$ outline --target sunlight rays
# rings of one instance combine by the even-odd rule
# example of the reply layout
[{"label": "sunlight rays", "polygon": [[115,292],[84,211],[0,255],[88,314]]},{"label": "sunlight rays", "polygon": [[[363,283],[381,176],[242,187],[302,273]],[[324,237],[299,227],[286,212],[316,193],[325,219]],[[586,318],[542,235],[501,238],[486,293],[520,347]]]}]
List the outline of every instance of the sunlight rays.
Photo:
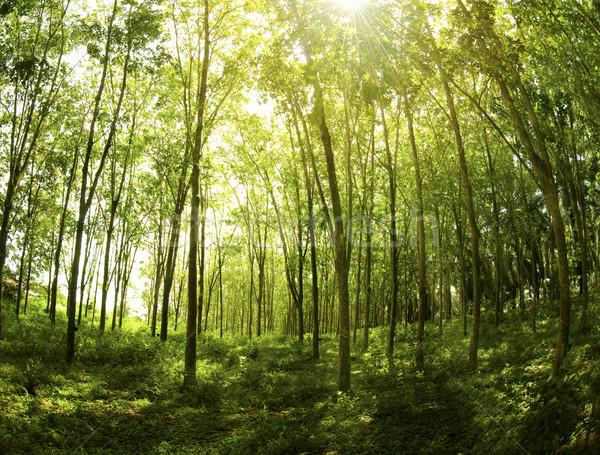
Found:
[{"label": "sunlight rays", "polygon": [[367,0],[335,0],[336,3],[343,9],[349,12],[353,13],[357,11],[357,10],[361,8],[361,6],[367,2]]}]

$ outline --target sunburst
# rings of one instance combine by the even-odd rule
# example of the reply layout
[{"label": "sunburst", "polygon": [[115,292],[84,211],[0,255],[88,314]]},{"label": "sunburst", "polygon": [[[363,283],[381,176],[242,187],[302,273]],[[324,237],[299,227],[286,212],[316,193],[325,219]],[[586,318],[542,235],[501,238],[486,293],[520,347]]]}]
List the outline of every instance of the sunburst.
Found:
[{"label": "sunburst", "polygon": [[345,10],[350,12],[354,12],[360,9],[367,1],[368,0],[335,0],[336,3]]}]

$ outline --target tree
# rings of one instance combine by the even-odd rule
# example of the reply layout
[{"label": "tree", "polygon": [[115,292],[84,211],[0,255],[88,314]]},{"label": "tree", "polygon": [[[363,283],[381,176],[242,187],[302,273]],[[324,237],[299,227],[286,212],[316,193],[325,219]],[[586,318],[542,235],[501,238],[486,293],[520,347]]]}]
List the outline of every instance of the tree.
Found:
[{"label": "tree", "polygon": [[[389,191],[390,231],[389,230],[390,255],[391,295],[391,304],[389,308],[390,334],[389,334],[386,355],[392,355],[394,348],[394,340],[397,322],[398,292],[398,240],[397,231],[396,208],[397,181],[396,176],[397,154],[397,145],[392,155],[390,143],[388,126],[385,115],[382,97],[380,96],[378,102],[383,132],[385,155],[385,170],[388,177]],[[420,218],[422,221],[422,212]],[[418,190],[421,190],[419,185]]]},{"label": "tree", "polygon": [[[104,52],[101,60],[103,65],[93,105],[93,109],[88,132],[86,149],[83,155],[82,178],[80,191],[79,210],[73,260],[71,267],[67,308],[68,317],[67,336],[67,363],[72,363],[75,352],[75,316],[77,281],[78,281],[84,224],[107,159],[117,132],[117,127],[127,87],[127,77],[133,51],[142,51],[149,41],[156,37],[159,30],[156,13],[153,13],[150,2],[139,5],[132,1],[129,5],[123,31],[116,22],[118,9],[118,0],[115,0],[107,23]],[[122,74],[118,97],[108,128],[108,132],[95,173],[91,179],[88,191],[88,176],[96,141],[96,128],[100,115],[109,66],[110,57],[113,52],[113,39],[118,46],[123,36]]]},{"label": "tree", "polygon": [[[343,215],[334,154],[324,104],[324,95],[319,79],[318,71],[313,59],[311,46],[307,39],[303,39],[301,43],[307,63],[307,70],[314,92],[314,113],[320,134],[327,167],[327,174],[333,215],[334,235],[335,269],[337,278],[338,296],[339,340],[339,359],[337,389],[342,392],[350,390],[350,323],[349,290],[348,286],[350,258],[348,252],[347,238],[345,232],[345,220]],[[297,10],[296,3],[291,3],[300,29],[307,29],[306,25]]]},{"label": "tree", "polygon": [[[113,235],[116,212],[120,202],[126,175],[128,170],[129,160],[129,154],[130,150],[128,148],[120,177],[117,176],[117,168],[116,157],[111,158],[110,189],[110,202],[108,226],[105,237],[105,248],[101,305],[99,329],[100,333],[103,333],[105,329],[106,309],[106,305],[110,282],[113,275],[109,273],[111,249],[111,243]],[[115,306],[117,301],[115,298]]]},{"label": "tree", "polygon": [[420,165],[419,154],[416,143],[414,131],[412,107],[410,103],[408,95],[404,93],[403,97],[404,111],[406,116],[414,169],[415,175],[415,184],[417,199],[417,233],[418,255],[418,284],[419,306],[417,337],[417,342],[416,361],[418,369],[423,370],[424,366],[424,351],[422,344],[424,337],[424,322],[426,315],[426,306],[428,305],[426,272],[425,247],[425,238],[424,213],[421,170]]},{"label": "tree", "polygon": [[[33,9],[34,4],[8,3],[2,11],[3,21],[6,25],[1,33],[3,45],[0,49],[2,76],[0,80],[0,89],[7,102],[2,102],[2,116],[8,116],[10,128],[7,159],[9,163],[7,185],[3,203],[2,220],[0,227],[0,337],[2,333],[2,304],[4,268],[7,255],[7,245],[14,200],[22,179],[37,149],[38,140],[42,136],[47,119],[57,99],[59,90],[63,56],[67,46],[67,37],[65,26],[69,2],[63,3],[59,1],[46,3],[43,8]],[[20,19],[30,13],[34,20],[24,25]]]},{"label": "tree", "polygon": [[480,234],[475,213],[473,192],[469,176],[463,141],[453,96],[448,80],[448,76],[437,47],[433,43],[432,48],[432,56],[438,69],[441,81],[444,89],[451,127],[454,134],[458,158],[462,186],[464,193],[471,236],[471,261],[473,276],[473,313],[468,365],[469,370],[474,371],[477,366],[477,356],[479,340],[480,309],[481,299],[481,287],[480,279],[481,269],[479,246]]},{"label": "tree", "polygon": [[[570,298],[569,264],[564,224],[559,199],[558,186],[554,176],[554,168],[543,130],[543,122],[536,111],[530,91],[525,85],[517,67],[518,55],[510,55],[502,38],[495,30],[490,14],[492,10],[487,2],[471,3],[471,10],[460,0],[457,0],[462,13],[467,20],[472,34],[480,38],[485,33],[480,42],[482,55],[487,59],[486,64],[498,85],[501,95],[536,178],[547,205],[548,210],[551,216],[558,256],[558,264],[560,288],[560,305],[559,328],[553,372],[554,377],[559,375],[562,363],[567,353],[570,324],[571,303]],[[504,66],[495,66],[498,61],[502,61]]]},{"label": "tree", "polygon": [[[67,351],[66,355],[67,363],[72,363],[75,353],[75,322],[76,294],[79,271],[83,232],[85,220],[93,199],[93,196],[103,169],[116,129],[116,125],[125,90],[127,67],[124,68],[122,85],[116,114],[113,118],[109,136],[100,159],[100,163],[93,178],[88,192],[88,178],[90,163],[95,142],[95,130],[100,112],[100,105],[106,81],[111,46],[113,27],[117,12],[118,1],[114,0],[112,12],[108,21],[102,71],[94,102],[93,112],[90,124],[82,171],[82,179],[80,192],[79,209],[74,254],[70,274],[67,308],[68,319],[67,334]],[[128,66],[129,55],[126,61]]]},{"label": "tree", "polygon": [[195,133],[192,139],[191,154],[192,169],[191,174],[191,194],[190,225],[188,263],[188,313],[186,339],[184,381],[184,387],[191,387],[195,382],[196,372],[197,300],[197,284],[198,280],[197,271],[197,262],[200,203],[200,163],[203,143],[204,123],[204,116],[206,104],[208,75],[210,51],[209,6],[208,0],[204,0],[203,4],[204,10],[202,17],[202,24],[203,40],[200,44],[203,50],[201,68],[201,76],[199,82],[196,125]]}]

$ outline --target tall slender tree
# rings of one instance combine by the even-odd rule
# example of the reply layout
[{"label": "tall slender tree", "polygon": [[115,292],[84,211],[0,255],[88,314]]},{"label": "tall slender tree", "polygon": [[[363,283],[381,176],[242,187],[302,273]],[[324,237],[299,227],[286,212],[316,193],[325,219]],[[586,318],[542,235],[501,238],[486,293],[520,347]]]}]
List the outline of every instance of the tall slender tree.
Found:
[{"label": "tall slender tree", "polygon": [[117,107],[113,116],[108,137],[105,144],[98,166],[88,189],[88,181],[93,150],[96,140],[96,126],[100,113],[100,108],[106,82],[110,57],[112,50],[113,30],[118,8],[118,0],[114,0],[111,13],[108,20],[102,70],[94,101],[94,106],[89,128],[87,142],[81,174],[82,178],[80,190],[79,208],[74,251],[70,274],[67,307],[68,322],[67,329],[67,344],[66,357],[67,363],[72,363],[75,355],[75,317],[77,286],[80,269],[80,260],[85,220],[93,200],[94,194],[104,167],[106,159],[114,137],[122,103],[124,97],[127,78],[127,69],[129,62],[131,46],[128,47],[128,51],[124,66],[121,88]]},{"label": "tall slender tree", "polygon": [[[57,99],[61,84],[59,78],[63,56],[67,49],[67,34],[65,30],[65,23],[69,4],[69,0],[45,3],[43,8],[34,9],[36,5],[27,3],[6,3],[3,7],[3,33],[10,44],[11,53],[5,56],[6,62],[1,66],[6,66],[10,75],[10,87],[2,87],[8,103],[2,103],[2,108],[9,120],[10,132],[7,161],[9,165],[0,228],[0,337],[2,333],[2,304],[4,280],[4,269],[7,256],[7,246],[14,202],[20,184],[37,149],[38,141],[42,133],[51,110]],[[31,21],[23,21],[30,13],[32,17]]]},{"label": "tall slender tree", "polygon": [[[338,301],[339,337],[339,357],[337,387],[339,391],[349,391],[351,385],[350,362],[350,321],[349,288],[348,284],[349,278],[349,269],[348,240],[345,233],[345,221],[342,206],[332,142],[325,110],[324,96],[315,62],[313,59],[311,46],[307,39],[303,39],[301,43],[307,63],[307,69],[310,74],[310,79],[314,92],[314,113],[319,130],[326,162],[330,196],[333,214],[334,236],[335,269],[337,278]],[[307,28],[297,9],[296,2],[292,0],[292,7],[300,28],[306,30]]]},{"label": "tall slender tree", "polygon": [[184,381],[184,387],[190,387],[196,383],[196,368],[197,304],[198,300],[197,291],[198,274],[197,267],[197,254],[199,245],[200,185],[200,168],[201,164],[204,128],[204,116],[206,107],[208,74],[210,58],[210,33],[209,20],[210,12],[208,0],[204,0],[203,4],[202,25],[202,41],[198,44],[202,51],[201,75],[199,79],[196,127],[192,141],[191,156],[192,169],[191,174],[191,197],[189,247],[188,260],[188,309],[186,339]]}]

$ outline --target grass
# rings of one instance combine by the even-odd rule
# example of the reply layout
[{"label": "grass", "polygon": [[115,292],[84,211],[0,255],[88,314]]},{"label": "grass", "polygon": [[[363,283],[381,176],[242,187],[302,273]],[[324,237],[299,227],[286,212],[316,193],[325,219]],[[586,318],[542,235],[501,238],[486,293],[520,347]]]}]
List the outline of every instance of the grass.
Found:
[{"label": "grass", "polygon": [[[415,371],[414,326],[399,329],[394,357],[385,357],[386,328],[372,329],[370,350],[362,353],[354,346],[351,393],[336,394],[337,350],[334,337],[326,335],[321,344],[321,359],[313,360],[310,355],[310,335],[303,345],[287,335],[273,333],[252,340],[232,334],[221,339],[211,333],[201,335],[198,345],[198,385],[191,390],[181,390],[184,346],[183,333],[172,333],[166,345],[151,337],[146,327],[129,319],[122,330],[98,336],[96,328],[83,325],[77,333],[77,361],[70,367],[64,363],[65,320],[60,317],[52,330],[44,314],[34,308],[18,322],[6,316],[4,337],[0,342],[0,454],[120,453],[177,454],[415,454],[526,454],[569,454],[600,453],[600,338],[597,315],[587,331],[573,330],[563,378],[551,379],[550,372],[557,325],[553,307],[547,306],[541,310],[537,333],[531,332],[528,319],[516,312],[506,314],[498,331],[485,319],[481,331],[478,373],[470,374],[465,370],[469,339],[461,337],[459,320],[448,322],[440,335],[434,325],[427,324],[425,344],[426,371]],[[594,301],[590,313],[598,315],[598,301]]]}]

